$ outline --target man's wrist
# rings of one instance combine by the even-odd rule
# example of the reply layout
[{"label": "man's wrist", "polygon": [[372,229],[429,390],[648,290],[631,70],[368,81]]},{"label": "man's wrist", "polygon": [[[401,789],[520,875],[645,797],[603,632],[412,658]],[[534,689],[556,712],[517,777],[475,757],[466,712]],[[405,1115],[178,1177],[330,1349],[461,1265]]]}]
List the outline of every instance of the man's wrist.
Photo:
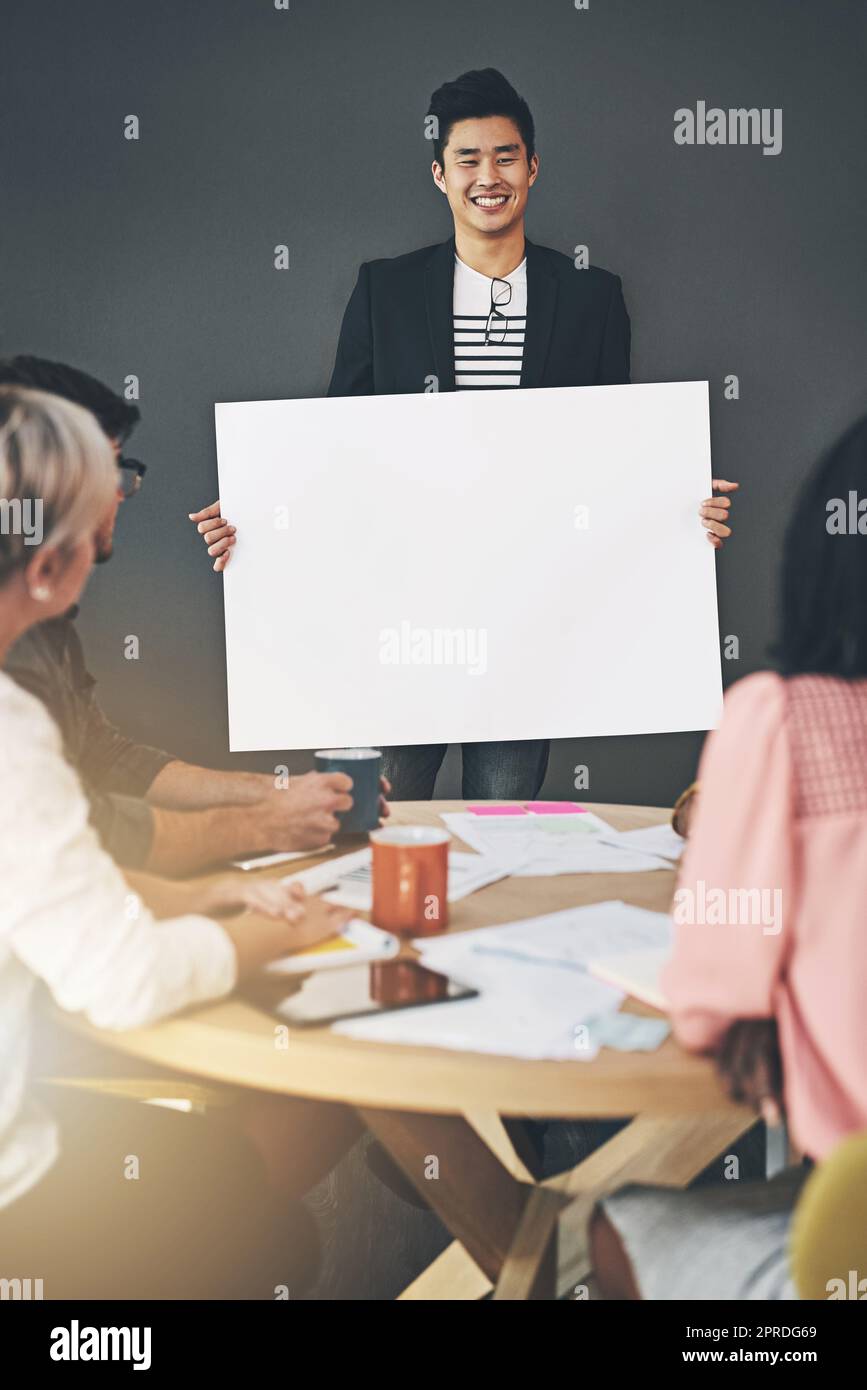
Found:
[{"label": "man's wrist", "polygon": [[[252,806],[262,801],[274,788],[274,781],[271,775],[266,773],[244,772],[231,773],[233,804]],[[237,800],[234,799],[237,791]]]},{"label": "man's wrist", "polygon": [[232,859],[241,855],[267,853],[277,848],[274,843],[276,835],[273,819],[261,799],[257,802],[214,808],[206,814],[213,832],[215,846],[220,846],[220,859]]},{"label": "man's wrist", "polygon": [[146,868],[149,873],[171,876],[197,872],[242,855],[268,852],[274,835],[257,807],[234,806],[193,812],[173,811],[153,807],[154,835]]}]

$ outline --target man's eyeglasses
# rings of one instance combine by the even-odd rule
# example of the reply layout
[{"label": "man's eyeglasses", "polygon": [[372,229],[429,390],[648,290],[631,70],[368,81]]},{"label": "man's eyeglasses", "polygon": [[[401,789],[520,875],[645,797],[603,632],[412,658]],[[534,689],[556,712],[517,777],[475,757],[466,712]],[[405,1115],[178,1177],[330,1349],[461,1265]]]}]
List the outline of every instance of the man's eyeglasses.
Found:
[{"label": "man's eyeglasses", "polygon": [[484,339],[484,345],[504,343],[508,324],[508,316],[499,311],[511,302],[512,288],[511,282],[496,277],[492,280],[491,289],[491,306],[487,321]]},{"label": "man's eyeglasses", "polygon": [[120,494],[125,501],[130,498],[140,490],[146,469],[146,465],[137,460],[126,458],[121,454],[117,462],[119,480],[118,485]]}]

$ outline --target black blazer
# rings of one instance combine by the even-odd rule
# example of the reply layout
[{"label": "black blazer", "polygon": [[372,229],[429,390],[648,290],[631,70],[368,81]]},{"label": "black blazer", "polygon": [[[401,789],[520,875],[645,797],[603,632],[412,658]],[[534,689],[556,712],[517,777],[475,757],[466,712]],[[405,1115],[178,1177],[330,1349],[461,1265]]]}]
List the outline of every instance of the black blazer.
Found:
[{"label": "black blazer", "polygon": [[[328,396],[414,393],[430,389],[430,377],[437,377],[439,391],[454,391],[453,289],[455,243],[454,239],[392,259],[382,259],[363,263],[343,320]],[[628,383],[630,367],[630,326],[619,277],[601,268],[576,269],[568,256],[526,240],[528,309],[520,387],[573,386]]]}]

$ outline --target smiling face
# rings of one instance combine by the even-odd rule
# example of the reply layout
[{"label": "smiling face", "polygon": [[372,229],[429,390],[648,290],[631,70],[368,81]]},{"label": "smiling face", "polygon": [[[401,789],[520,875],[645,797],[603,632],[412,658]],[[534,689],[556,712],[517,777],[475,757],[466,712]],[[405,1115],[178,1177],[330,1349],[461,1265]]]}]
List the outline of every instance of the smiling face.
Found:
[{"label": "smiling face", "polygon": [[443,153],[444,169],[435,161],[432,167],[434,181],[448,199],[457,230],[497,237],[509,233],[523,221],[529,190],[537,178],[539,160],[535,153],[528,162],[526,147],[514,122],[509,117],[490,116],[456,122],[451,129]]}]

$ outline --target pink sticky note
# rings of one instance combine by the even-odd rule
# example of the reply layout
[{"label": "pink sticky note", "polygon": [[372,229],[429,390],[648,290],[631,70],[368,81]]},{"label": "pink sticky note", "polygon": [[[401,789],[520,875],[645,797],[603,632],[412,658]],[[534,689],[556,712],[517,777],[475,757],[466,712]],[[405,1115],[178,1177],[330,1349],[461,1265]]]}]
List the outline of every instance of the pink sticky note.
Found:
[{"label": "pink sticky note", "polygon": [[550,801],[527,802],[527,810],[539,815],[554,814],[577,813],[586,812],[587,808],[574,803]]},{"label": "pink sticky note", "polygon": [[466,808],[472,813],[481,816],[523,816],[527,814],[524,808],[517,806],[502,806],[477,805]]}]

